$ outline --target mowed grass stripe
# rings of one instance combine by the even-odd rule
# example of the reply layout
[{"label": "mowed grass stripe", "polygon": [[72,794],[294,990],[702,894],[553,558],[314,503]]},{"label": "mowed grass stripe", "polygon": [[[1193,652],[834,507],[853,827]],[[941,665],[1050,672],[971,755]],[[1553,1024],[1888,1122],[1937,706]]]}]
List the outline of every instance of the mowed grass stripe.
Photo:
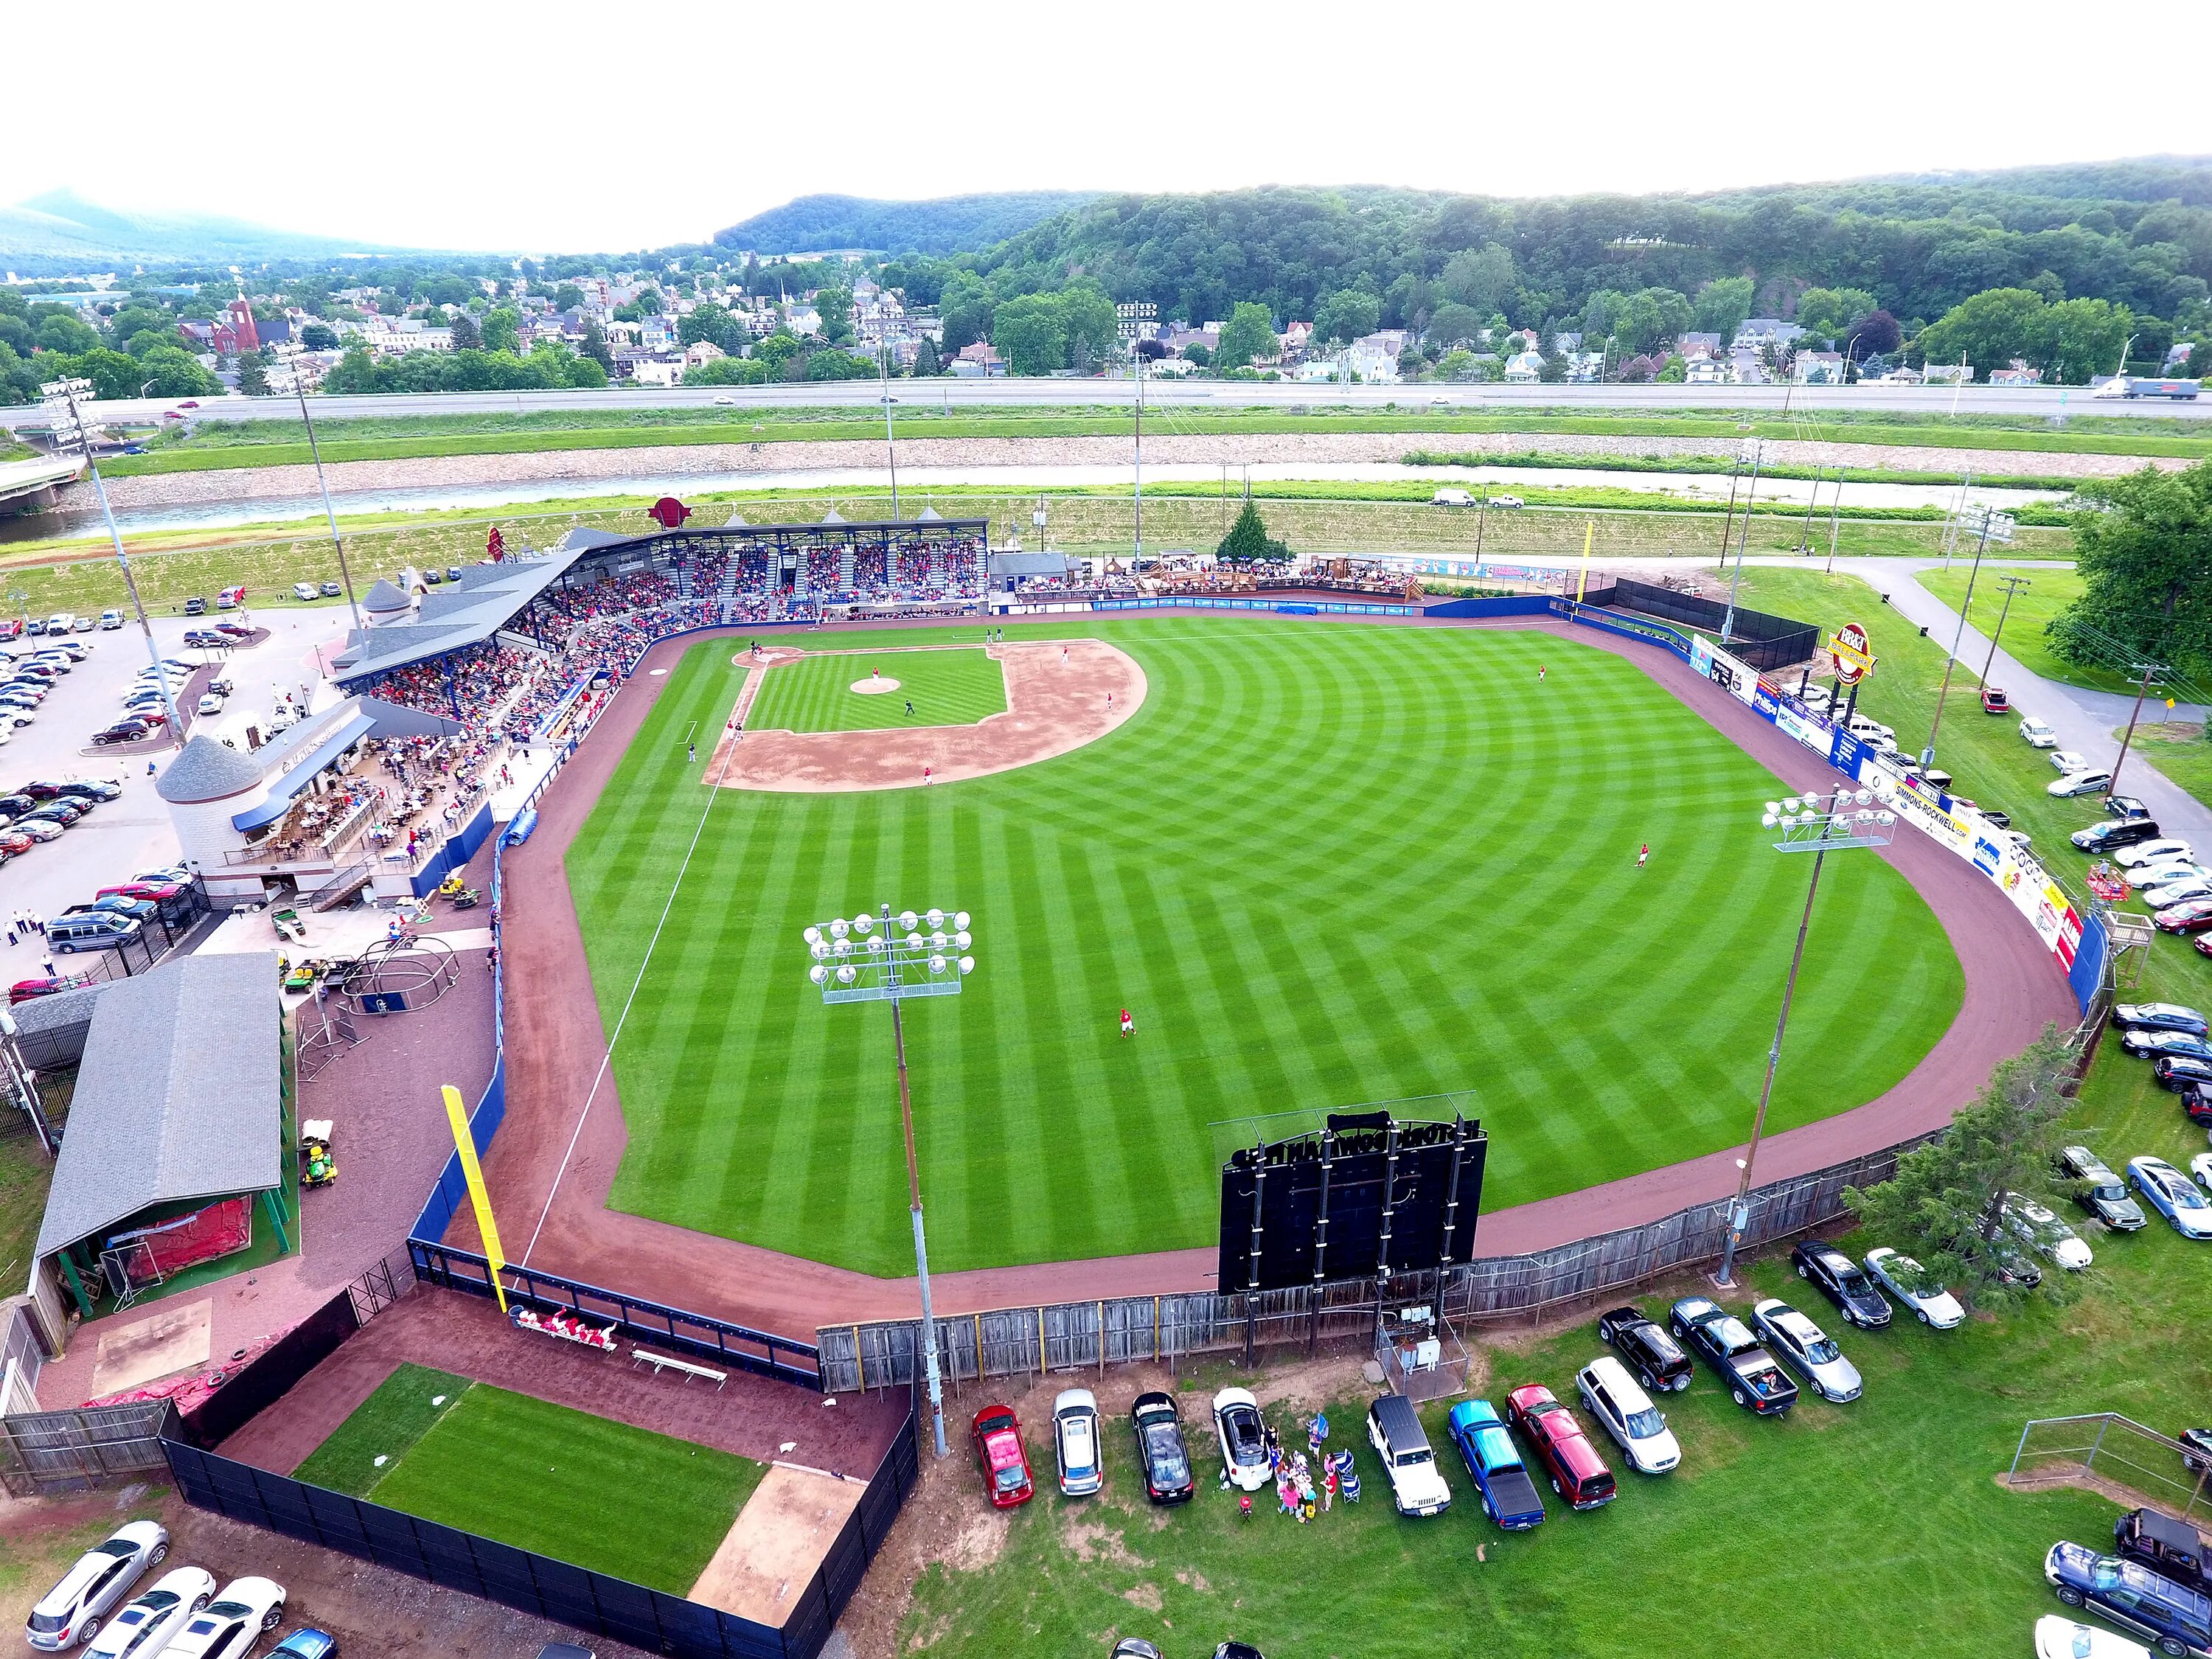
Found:
[{"label": "mowed grass stripe", "polygon": [[[968,725],[1008,708],[1000,664],[978,646],[941,649],[816,653],[768,667],[747,720],[748,729],[813,732],[914,728]],[[863,695],[852,686],[879,678],[898,682],[895,690]]]},{"label": "mowed grass stripe", "polygon": [[[1627,660],[1552,636],[1218,620],[1121,624],[1091,618],[1033,635],[1101,635],[1137,656],[1152,685],[1145,708],[1107,739],[1037,766],[933,790],[815,797],[730,793],[716,805],[677,911],[615,1063],[632,1139],[614,1194],[619,1207],[878,1273],[905,1273],[911,1256],[886,1013],[823,1005],[804,979],[803,925],[878,902],[951,902],[975,913],[979,968],[960,997],[912,1006],[907,1028],[934,1265],[947,1269],[1211,1243],[1216,1176],[1208,1126],[1215,1121],[1467,1088],[1493,1137],[1487,1203],[1496,1208],[1740,1142],[1754,1103],[1805,872],[1772,852],[1755,816],[1779,784]],[[1961,980],[1935,921],[1892,869],[1863,858],[1832,862],[1805,974],[1769,1124],[1784,1127],[1869,1100],[1902,1076],[1957,1013]],[[690,653],[568,860],[605,1018],[613,1018],[643,946],[633,919],[664,898],[699,811],[675,721],[734,696],[738,676],[714,646]],[[1113,1024],[1126,1001],[1139,1031],[1125,1045]]]}]

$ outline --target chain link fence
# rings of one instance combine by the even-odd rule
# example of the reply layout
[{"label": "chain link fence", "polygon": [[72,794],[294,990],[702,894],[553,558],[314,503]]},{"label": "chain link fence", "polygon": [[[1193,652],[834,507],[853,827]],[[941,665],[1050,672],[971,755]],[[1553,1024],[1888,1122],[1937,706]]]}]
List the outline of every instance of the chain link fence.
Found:
[{"label": "chain link fence", "polygon": [[2086,1486],[2120,1502],[2148,1505],[2191,1522],[2212,1513],[2207,1487],[2212,1478],[2212,1448],[2191,1447],[2117,1413],[2103,1413],[2027,1422],[2005,1480],[2014,1487],[2029,1491],[2057,1485]]}]

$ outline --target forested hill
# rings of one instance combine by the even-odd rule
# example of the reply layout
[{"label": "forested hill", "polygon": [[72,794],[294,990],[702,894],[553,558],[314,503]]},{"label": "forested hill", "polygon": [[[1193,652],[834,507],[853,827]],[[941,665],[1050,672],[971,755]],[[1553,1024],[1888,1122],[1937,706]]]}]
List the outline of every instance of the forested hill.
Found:
[{"label": "forested hill", "polygon": [[941,254],[983,249],[1092,198],[1088,191],[1036,191],[964,195],[925,201],[902,202],[825,194],[803,197],[715,233],[714,242],[725,248],[767,253],[855,248],[881,252]]},{"label": "forested hill", "polygon": [[980,273],[995,301],[1090,278],[1115,299],[1147,298],[1184,319],[1226,318],[1237,301],[1263,301],[1279,323],[1314,317],[1324,297],[1346,289],[1373,295],[1382,324],[1410,325],[1448,302],[1530,327],[1578,316],[1595,294],[1655,289],[1693,295],[1713,280],[1752,278],[1751,314],[1790,316],[1796,295],[1808,288],[1868,293],[1911,329],[1988,289],[2030,288],[2046,299],[2103,298],[2141,315],[2170,319],[2203,303],[2212,276],[2212,157],[2166,158],[1938,178],[1898,178],[1683,196],[1496,198],[1385,188],[1270,188],[1194,196],[1104,195],[958,261]]}]

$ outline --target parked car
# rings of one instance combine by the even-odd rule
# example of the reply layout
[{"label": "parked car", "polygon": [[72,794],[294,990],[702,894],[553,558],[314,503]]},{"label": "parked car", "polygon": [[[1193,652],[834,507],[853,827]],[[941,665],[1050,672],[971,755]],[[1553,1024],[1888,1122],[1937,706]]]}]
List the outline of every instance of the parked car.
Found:
[{"label": "parked car", "polygon": [[61,794],[105,802],[119,799],[122,793],[119,784],[104,780],[68,780],[54,786]]},{"label": "parked car", "polygon": [[98,889],[94,896],[99,899],[114,896],[149,900],[159,902],[173,899],[181,895],[185,889],[178,882],[155,880],[135,880]]},{"label": "parked car", "polygon": [[1059,1393],[1054,1402],[1054,1436],[1060,1488],[1065,1496],[1084,1496],[1096,1493],[1103,1486],[1103,1450],[1099,1413],[1094,1395],[1089,1389],[1073,1389]]},{"label": "parked car", "polygon": [[2051,1613],[2039,1620],[2034,1626],[2035,1659],[2149,1659],[2150,1650],[2136,1642],[2109,1631],[2078,1623],[2069,1617]]},{"label": "parked car", "polygon": [[[337,1650],[337,1638],[329,1632],[313,1627],[304,1627],[287,1637],[266,1655],[266,1659],[332,1659]],[[593,1659],[587,1650],[578,1649],[574,1650],[584,1659]],[[544,1650],[539,1659],[544,1659]]]},{"label": "parked car", "polygon": [[1528,1531],[1542,1522],[1544,1511],[1539,1494],[1516,1447],[1489,1401],[1481,1398],[1457,1401],[1447,1414],[1447,1431],[1476,1486],[1480,1504],[1492,1522],[1505,1531]]},{"label": "parked car", "polygon": [[1243,1492],[1255,1492],[1269,1484],[1272,1478],[1263,1421],[1255,1397],[1243,1388],[1220,1389],[1212,1399],[1212,1414],[1222,1457],[1224,1479]]},{"label": "parked car", "polygon": [[1011,1408],[1002,1405],[987,1405],[976,1413],[971,1423],[971,1436],[983,1474],[987,1492],[994,1508],[1012,1508],[1030,1500],[1034,1489],[1018,1423]]},{"label": "parked car", "polygon": [[2056,750],[2048,757],[2054,769],[2062,774],[2086,772],[2090,769],[2090,764],[2086,757],[2076,751],[2067,750]]},{"label": "parked car", "polygon": [[2148,1059],[2163,1054],[2185,1055],[2212,1060],[2212,1042],[2203,1036],[2176,1030],[2153,1030],[2130,1028],[2121,1033],[2122,1046],[2130,1054]]},{"label": "parked car", "polygon": [[[2185,1116],[2192,1123],[2212,1130],[2212,1084],[2186,1083],[2176,1091]],[[0,846],[5,846],[4,840],[0,840]]]},{"label": "parked car", "polygon": [[2057,1161],[2063,1172],[2083,1184],[2076,1201],[2106,1225],[2116,1231],[2136,1231],[2146,1224],[2143,1213],[2118,1176],[2086,1146],[2077,1145],[2063,1147]]},{"label": "parked car", "polygon": [[1450,1506],[1450,1491],[1440,1471],[1413,1406],[1395,1394],[1379,1396],[1370,1404],[1366,1419],[1369,1438],[1381,1460],[1396,1508],[1401,1515],[1427,1516],[1441,1514]]},{"label": "parked car", "polygon": [[2160,830],[2155,821],[2147,817],[2111,817],[2072,834],[2069,839],[2078,850],[2094,855],[2110,853],[2122,847],[2138,844],[2160,838]]},{"label": "parked car", "polygon": [[19,820],[11,827],[20,833],[28,836],[40,842],[49,842],[58,839],[64,832],[64,827],[54,820],[26,817]]},{"label": "parked car", "polygon": [[283,1586],[265,1577],[249,1576],[233,1580],[163,1651],[161,1659],[243,1659],[262,1632],[276,1630],[284,1618],[286,1593]]},{"label": "parked car", "polygon": [[0,831],[0,852],[4,852],[10,857],[19,856],[31,850],[36,843],[33,837],[27,834],[11,827]]},{"label": "parked car", "polygon": [[2187,860],[2175,860],[2140,866],[2128,872],[2125,878],[2138,890],[2166,887],[2186,882],[2212,882],[2212,866]]},{"label": "parked car", "polygon": [[2191,1162],[2191,1174],[2198,1185],[2212,1192],[2212,1152],[2198,1153]]},{"label": "parked car", "polygon": [[196,711],[199,715],[205,716],[219,714],[225,706],[226,699],[222,694],[210,690],[198,699]]},{"label": "parked car", "polygon": [[313,601],[318,596],[318,589],[315,584],[303,580],[295,584],[292,590],[293,596],[302,602]]},{"label": "parked car", "polygon": [[1175,1401],[1166,1392],[1152,1391],[1139,1395],[1132,1406],[1131,1419],[1148,1499],[1157,1505],[1188,1502],[1194,1493],[1194,1481]]},{"label": "parked car", "polygon": [[2172,1091],[2181,1092],[2186,1090],[2212,1088],[2212,1064],[2195,1056],[2160,1054],[2153,1057],[2151,1066],[2153,1079],[2161,1086]]},{"label": "parked car", "polygon": [[1684,1345],[1704,1358],[1720,1376],[1735,1404],[1761,1415],[1781,1415],[1796,1404],[1798,1390],[1741,1321],[1708,1297],[1692,1297],[1678,1299],[1670,1309],[1668,1327]]},{"label": "parked car", "polygon": [[2097,793],[2110,787],[2111,774],[2102,770],[2085,770],[2069,773],[2045,786],[2047,793],[2056,798],[2069,799]]},{"label": "parked car", "polygon": [[2140,1507],[2123,1514],[2115,1523],[2115,1550],[2121,1557],[2139,1562],[2172,1581],[2201,1590],[2212,1587],[2212,1555],[2195,1526],[2153,1510]]},{"label": "parked car", "polygon": [[2002,689],[1992,686],[1984,686],[1980,692],[1981,707],[1987,715],[2002,715],[2011,712],[2008,694]]},{"label": "parked car", "polygon": [[30,1646],[46,1651],[63,1651],[94,1637],[108,1612],[125,1599],[133,1584],[167,1554],[168,1535],[165,1528],[149,1520],[128,1522],[78,1559],[34,1606],[27,1621],[26,1634]]},{"label": "parked car", "polygon": [[2154,926],[2161,931],[2184,935],[2203,933],[2212,929],[2212,897],[2191,900],[2153,913]]},{"label": "parked car", "polygon": [[326,579],[319,584],[319,593],[322,598],[334,598],[341,596],[343,591],[337,580]]},{"label": "parked car", "polygon": [[2088,1607],[2120,1626],[2149,1637],[2164,1652],[2179,1656],[2212,1652],[2212,1601],[2202,1591],[2182,1585],[2139,1564],[2112,1556],[2102,1556],[2085,1547],[2062,1540],[2048,1551],[2044,1570],[2059,1600],[2070,1607]]},{"label": "parked car", "polygon": [[1598,1322],[1599,1340],[1615,1348],[1644,1385],[1654,1392],[1686,1389],[1689,1385],[1692,1367],[1688,1356],[1662,1326],[1646,1317],[1637,1306],[1623,1306],[1602,1315]]},{"label": "parked car", "polygon": [[2188,1238],[2212,1238],[2212,1205],[2191,1181],[2163,1159],[2144,1155],[2130,1160],[2126,1167],[2129,1177],[2147,1204],[2169,1222],[2177,1232]]},{"label": "parked car", "polygon": [[1559,1403],[1546,1386],[1531,1383],[1512,1390],[1508,1395],[1508,1425],[1519,1431],[1550,1477],[1553,1490],[1578,1510],[1600,1507],[1618,1495],[1614,1477],[1569,1409]]},{"label": "parked car", "polygon": [[[140,939],[143,925],[135,919],[100,913],[60,916],[47,924],[44,936],[50,950],[56,955],[116,948]],[[25,820],[25,827],[36,824],[37,818]]]},{"label": "parked car", "polygon": [[2112,861],[2124,868],[2135,868],[2174,860],[2186,860],[2191,857],[2191,845],[2186,840],[2167,837],[2121,849],[2112,855]]},{"label": "parked car", "polygon": [[197,617],[205,614],[208,607],[204,598],[196,596],[188,598],[183,602],[182,613],[188,617]]},{"label": "parked car", "polygon": [[129,917],[143,922],[155,916],[159,908],[150,902],[116,896],[67,907],[62,914],[65,916],[82,915],[112,915]]},{"label": "parked car", "polygon": [[87,1648],[83,1659],[155,1659],[191,1616],[212,1601],[217,1584],[214,1576],[198,1566],[185,1566],[167,1571],[153,1587],[116,1612]]},{"label": "parked car", "polygon": [[1642,1474],[1663,1474],[1680,1465],[1680,1449],[1664,1418],[1620,1359],[1609,1355],[1598,1358],[1576,1374],[1577,1393],[1596,1422],[1621,1449],[1632,1467]]},{"label": "parked car", "polygon": [[1921,1322],[1937,1329],[1953,1329],[1964,1322],[1965,1312],[1960,1303],[1916,1261],[1885,1246],[1869,1252],[1863,1262],[1869,1274],[1903,1306],[1915,1314]]},{"label": "parked car", "polygon": [[86,975],[55,975],[19,981],[11,985],[9,994],[9,1003],[11,1007],[23,1002],[80,988],[93,981]]},{"label": "parked car", "polygon": [[1863,1379],[1834,1342],[1807,1316],[1777,1298],[1766,1298],[1753,1305],[1753,1323],[1771,1352],[1810,1384],[1814,1392],[1831,1403],[1844,1403],[1861,1397]]},{"label": "parked car", "polygon": [[2212,901],[2212,880],[2192,875],[2146,888],[2140,894],[2141,902],[2154,911],[2166,911],[2188,904]]},{"label": "parked car", "polygon": [[1117,1640],[1109,1653],[1109,1659],[1164,1659],[1158,1648],[1149,1642],[1138,1638],[1123,1638]]},{"label": "parked car", "polygon": [[1869,1329],[1886,1328],[1892,1321],[1890,1304],[1856,1263],[1835,1246],[1816,1240],[1807,1240],[1794,1247],[1790,1259],[1798,1276],[1816,1286],[1834,1304],[1848,1323]]},{"label": "parked car", "polygon": [[2156,1002],[2136,1004],[2116,1004],[2112,1010],[2112,1023],[2124,1029],[2177,1031],[2201,1037],[2208,1035],[2208,1018],[2199,1010],[2184,1005]]},{"label": "parked car", "polygon": [[141,741],[147,738],[154,729],[150,724],[142,720],[132,720],[118,722],[93,734],[90,740],[93,746],[102,747]]},{"label": "parked car", "polygon": [[2124,820],[2144,819],[2150,816],[2150,809],[2148,804],[2138,798],[2117,794],[2106,795],[2102,805],[2108,817]]}]

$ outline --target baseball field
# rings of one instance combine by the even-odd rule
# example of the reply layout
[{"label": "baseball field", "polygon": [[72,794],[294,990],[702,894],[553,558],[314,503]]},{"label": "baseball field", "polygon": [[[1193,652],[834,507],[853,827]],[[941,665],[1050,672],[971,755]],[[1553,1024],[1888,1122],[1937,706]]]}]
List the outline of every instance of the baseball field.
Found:
[{"label": "baseball field", "polygon": [[[1064,629],[1117,647],[1141,668],[1146,696],[1133,718],[1054,759],[957,784],[815,793],[707,787],[711,757],[687,762],[687,735],[719,732],[747,675],[726,639],[688,652],[568,856],[569,873],[629,1131],[616,1208],[872,1273],[900,1273],[910,1259],[888,1009],[824,1006],[805,978],[805,925],[881,903],[972,912],[977,965],[962,995],[911,1006],[905,1022],[934,1267],[952,1269],[1205,1245],[1216,1228],[1217,1121],[1468,1090],[1492,1138],[1486,1208],[1536,1200],[1729,1146],[1750,1121],[1806,879],[1758,823],[1776,781],[1626,659],[1545,635],[1195,617]],[[1905,1075],[1954,1018],[1963,994],[1959,963],[1923,902],[1880,860],[1830,860],[1769,1127],[1799,1125],[1870,1100]],[[749,726],[774,712],[864,738],[892,698],[849,690],[872,663],[848,655],[765,670]],[[978,643],[972,628],[898,635],[901,645]],[[850,637],[791,635],[774,644],[852,647]],[[931,653],[974,678],[989,658]]]},{"label": "baseball field", "polygon": [[683,1595],[701,1574],[767,1469],[758,1462],[428,1368],[404,1363],[293,1472],[299,1480],[656,1589]]}]

